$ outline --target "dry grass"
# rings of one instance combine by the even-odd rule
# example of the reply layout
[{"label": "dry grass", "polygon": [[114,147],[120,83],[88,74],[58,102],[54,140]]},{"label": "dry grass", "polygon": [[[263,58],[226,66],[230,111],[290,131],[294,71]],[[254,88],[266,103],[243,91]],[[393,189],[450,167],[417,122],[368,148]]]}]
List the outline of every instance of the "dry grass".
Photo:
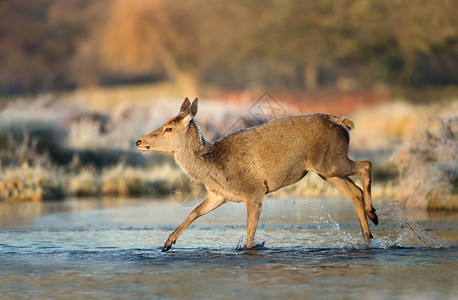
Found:
[{"label": "dry grass", "polygon": [[88,197],[100,194],[100,179],[95,169],[90,167],[85,167],[78,172],[74,174],[68,174],[67,177],[68,185],[68,189],[67,194],[71,196],[84,197]]},{"label": "dry grass", "polygon": [[158,165],[151,168],[130,167],[120,163],[114,167],[104,168],[100,173],[94,168],[86,167],[76,172],[69,171],[55,166],[51,169],[39,166],[30,166],[26,163],[21,166],[4,167],[0,176],[0,201],[10,201],[14,202],[29,201],[54,200],[62,199],[66,196],[91,197],[95,196],[114,197],[131,197],[149,195],[160,196],[166,194],[170,194],[173,182],[182,172],[177,168],[167,165]]},{"label": "dry grass", "polygon": [[[170,115],[175,114],[179,103],[157,102],[138,104],[123,104],[107,112],[99,112],[75,105],[68,101],[61,101],[52,96],[41,96],[33,101],[20,99],[9,103],[0,113],[0,166],[2,170],[0,177],[0,199],[11,201],[34,201],[61,198],[66,195],[71,196],[138,196],[148,194],[158,195],[170,192],[172,182],[181,173],[178,169],[162,164],[158,164],[156,156],[142,156],[135,147],[134,141],[162,122],[165,114],[170,110]],[[112,165],[113,156],[117,153],[122,153],[117,157],[118,165]],[[128,165],[126,161],[137,164],[143,162],[144,166]],[[126,154],[131,158],[137,156],[134,160],[125,160]]]},{"label": "dry grass", "polygon": [[37,166],[33,167],[25,163],[19,167],[9,167],[3,168],[0,178],[0,200],[7,201],[28,201],[55,200],[62,199],[64,196],[64,186],[61,180],[61,174],[60,170],[54,169],[50,170],[46,168]]}]

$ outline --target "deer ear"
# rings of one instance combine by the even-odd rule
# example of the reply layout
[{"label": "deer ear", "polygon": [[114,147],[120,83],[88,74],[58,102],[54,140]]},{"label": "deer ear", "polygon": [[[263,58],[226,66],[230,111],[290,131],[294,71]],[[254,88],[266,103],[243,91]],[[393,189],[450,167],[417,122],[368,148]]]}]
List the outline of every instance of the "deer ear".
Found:
[{"label": "deer ear", "polygon": [[198,98],[196,97],[192,103],[190,113],[190,117],[192,118],[197,114],[198,108]]},{"label": "deer ear", "polygon": [[197,113],[198,109],[198,100],[196,97],[195,99],[190,106],[189,108],[189,105],[183,113],[184,116],[183,119],[184,122],[188,122],[191,121],[192,117],[193,119]]},{"label": "deer ear", "polygon": [[180,112],[178,113],[183,113],[185,111],[190,108],[191,103],[188,97],[186,97],[180,108]]}]

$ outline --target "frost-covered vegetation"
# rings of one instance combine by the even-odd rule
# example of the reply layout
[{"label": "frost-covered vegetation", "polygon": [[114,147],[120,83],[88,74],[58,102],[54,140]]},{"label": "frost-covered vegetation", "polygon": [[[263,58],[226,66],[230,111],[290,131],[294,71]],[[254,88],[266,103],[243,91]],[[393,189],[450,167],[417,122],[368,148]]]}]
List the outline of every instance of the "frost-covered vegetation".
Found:
[{"label": "frost-covered vegetation", "polygon": [[[60,97],[46,95],[31,99],[22,99],[11,101],[0,111],[0,166],[2,170],[0,174],[0,200],[15,201],[54,199],[61,199],[66,196],[115,196],[170,195],[172,182],[182,173],[169,156],[155,153],[142,154],[135,148],[135,141],[160,125],[178,112],[180,100],[158,98],[154,101],[134,104],[127,102],[120,103],[111,109],[95,109],[73,102],[73,97]],[[211,125],[220,120],[227,126],[239,116],[236,109],[222,104],[208,103],[201,114],[202,126],[209,138],[215,137],[221,131]]]},{"label": "frost-covered vegetation", "polygon": [[[88,196],[127,197],[153,195],[170,195],[173,181],[183,172],[175,165],[171,156],[155,153],[141,154],[133,143],[140,137],[154,129],[176,113],[180,103],[179,99],[158,98],[152,101],[136,102],[120,102],[110,108],[102,110],[76,104],[71,97],[62,98],[48,95],[31,100],[17,100],[9,102],[0,113],[0,157],[1,161],[0,186],[0,201],[31,201],[61,199],[67,196]],[[357,125],[351,134],[350,157],[354,159],[370,159],[373,164],[373,194],[375,198],[402,200],[407,206],[434,209],[457,209],[457,159],[458,101],[452,101],[420,106],[398,101],[358,111],[351,116]],[[206,137],[211,140],[225,132],[243,113],[242,108],[204,100],[197,118]],[[273,195],[328,196],[343,197],[338,191],[313,174],[309,174],[305,179],[294,185],[281,190]]]},{"label": "frost-covered vegetation", "polygon": [[[53,199],[60,199],[66,196],[92,196],[96,195],[117,196],[135,196],[148,194],[161,195],[170,191],[170,180],[178,176],[181,172],[164,161],[170,160],[163,156],[144,157],[134,147],[134,141],[156,125],[146,122],[151,119],[152,111],[139,106],[137,111],[127,113],[123,110],[110,113],[102,113],[83,109],[78,106],[58,101],[51,96],[41,96],[34,100],[17,100],[9,103],[0,113],[0,163],[2,171],[0,175],[0,199],[11,201]],[[132,123],[133,113],[138,121]]]},{"label": "frost-covered vegetation", "polygon": [[437,116],[430,122],[425,125],[422,132],[404,140],[401,146],[394,156],[393,160],[398,168],[401,188],[399,192],[408,207],[419,207],[431,209],[458,209],[458,107],[456,102],[448,111]]}]

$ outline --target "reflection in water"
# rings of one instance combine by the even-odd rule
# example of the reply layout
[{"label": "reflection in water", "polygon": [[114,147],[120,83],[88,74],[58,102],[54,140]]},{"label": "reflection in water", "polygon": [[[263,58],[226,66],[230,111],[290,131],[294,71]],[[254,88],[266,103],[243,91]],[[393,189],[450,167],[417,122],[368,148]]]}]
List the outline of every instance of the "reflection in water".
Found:
[{"label": "reflection in water", "polygon": [[0,204],[0,297],[18,297],[47,298],[72,296],[77,298],[102,297],[138,298],[155,296],[164,297],[242,298],[253,297],[286,298],[367,298],[453,298],[457,293],[457,213],[427,218],[423,215],[418,224],[412,219],[416,212],[405,212],[395,205],[383,203],[376,204],[381,222],[379,226],[371,226],[375,240],[367,247],[362,240],[355,211],[350,201],[318,199],[266,199],[257,236],[258,247],[254,250],[243,250],[246,216],[244,205],[228,204],[200,219],[187,229],[168,254],[159,251],[167,237],[191,210],[171,201],[111,200],[69,201],[49,203]]}]

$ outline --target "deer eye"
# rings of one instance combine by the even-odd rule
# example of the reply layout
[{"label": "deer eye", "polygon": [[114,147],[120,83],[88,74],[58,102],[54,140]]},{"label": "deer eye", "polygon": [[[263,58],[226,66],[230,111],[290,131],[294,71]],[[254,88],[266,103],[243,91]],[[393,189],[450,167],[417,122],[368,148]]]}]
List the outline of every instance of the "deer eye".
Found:
[{"label": "deer eye", "polygon": [[165,132],[171,132],[172,130],[172,128],[168,127],[165,129]]}]

